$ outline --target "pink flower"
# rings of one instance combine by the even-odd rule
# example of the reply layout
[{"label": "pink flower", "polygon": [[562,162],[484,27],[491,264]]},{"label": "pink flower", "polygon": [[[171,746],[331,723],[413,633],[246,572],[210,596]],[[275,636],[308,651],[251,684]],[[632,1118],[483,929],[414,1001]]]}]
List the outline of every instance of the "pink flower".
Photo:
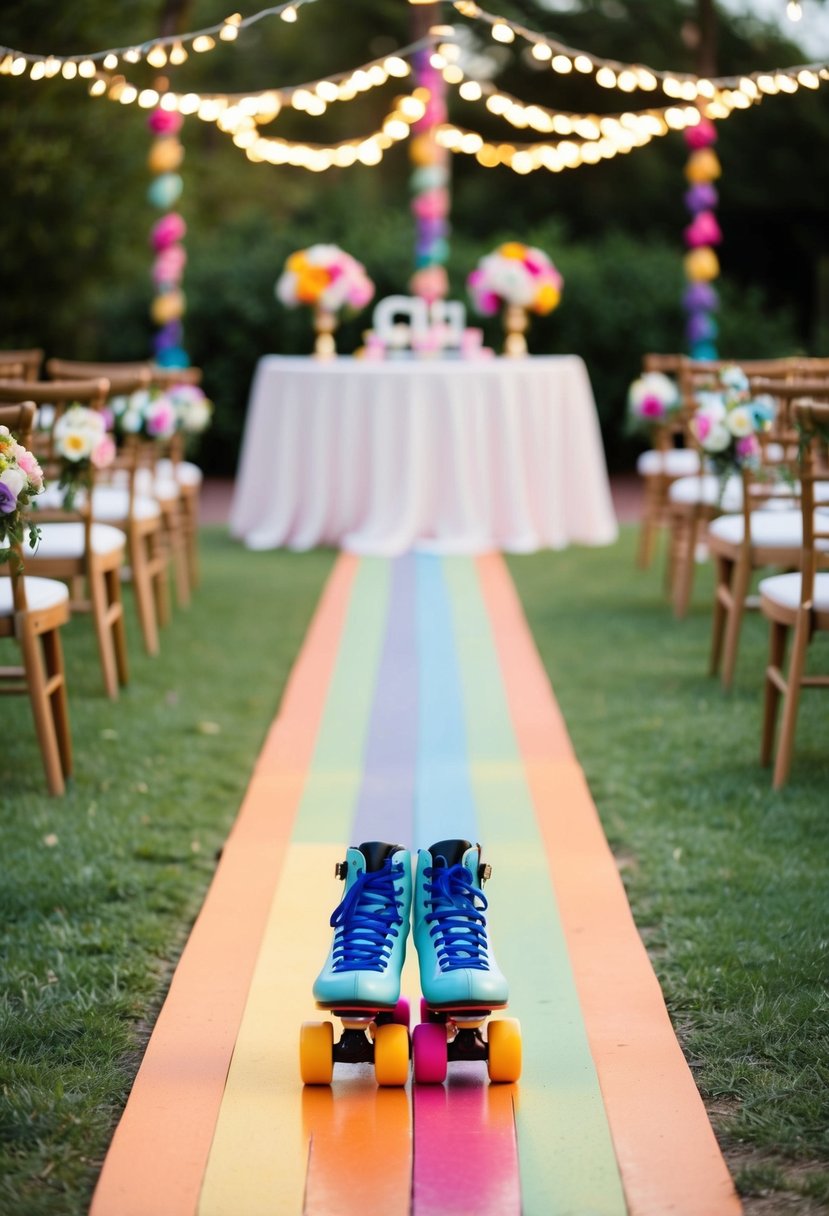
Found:
[{"label": "pink flower", "polygon": [[26,474],[33,486],[38,489],[42,488],[43,482],[43,473],[37,460],[26,448],[18,447],[17,454],[17,462],[19,466]]},{"label": "pink flower", "polygon": [[640,408],[640,412],[642,417],[654,419],[662,417],[666,411],[663,403],[657,396],[647,396],[641,401]]},{"label": "pink flower", "polygon": [[153,438],[168,438],[175,432],[176,418],[175,409],[166,397],[161,397],[151,404],[147,413],[146,424],[147,433]]},{"label": "pink flower", "polygon": [[737,456],[744,459],[756,456],[759,452],[759,443],[755,435],[751,434],[737,440],[736,447]]},{"label": "pink flower", "polygon": [[105,434],[93,449],[90,455],[90,461],[94,467],[100,469],[108,467],[114,461],[116,452],[115,444],[113,439],[110,435]]},{"label": "pink flower", "polygon": [[710,417],[701,412],[694,417],[694,427],[697,437],[702,444],[711,432],[713,423]]}]

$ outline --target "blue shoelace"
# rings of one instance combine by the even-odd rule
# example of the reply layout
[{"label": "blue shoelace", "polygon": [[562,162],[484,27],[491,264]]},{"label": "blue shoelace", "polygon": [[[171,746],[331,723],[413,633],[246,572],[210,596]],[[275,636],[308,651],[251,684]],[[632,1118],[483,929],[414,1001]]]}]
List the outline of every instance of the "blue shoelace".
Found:
[{"label": "blue shoelace", "polygon": [[438,857],[434,866],[425,869],[424,875],[427,880],[426,894],[431,898],[432,910],[426,917],[426,923],[432,925],[429,931],[436,944],[438,961],[442,970],[469,969],[488,970],[485,910],[488,904],[483,892],[470,881],[468,870],[461,863],[448,867],[443,858]]},{"label": "blue shoelace", "polygon": [[330,923],[337,931],[333,953],[333,970],[338,971],[367,970],[382,971],[387,963],[402,920],[399,896],[403,888],[394,882],[403,874],[403,866],[399,863],[393,865],[389,857],[381,870],[359,874],[330,918]]}]

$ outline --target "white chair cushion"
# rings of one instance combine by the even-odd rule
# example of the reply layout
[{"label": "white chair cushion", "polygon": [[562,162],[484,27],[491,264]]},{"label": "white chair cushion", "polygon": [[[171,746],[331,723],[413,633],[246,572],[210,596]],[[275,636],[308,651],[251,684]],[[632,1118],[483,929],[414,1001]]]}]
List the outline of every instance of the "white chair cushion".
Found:
[{"label": "white chair cushion", "polygon": [[166,458],[157,462],[157,473],[159,477],[174,477],[182,486],[196,486],[201,484],[203,480],[203,472],[197,465],[192,462],[184,460],[174,463]]},{"label": "white chair cushion", "polygon": [[636,470],[642,476],[655,475],[661,473],[675,477],[689,475],[699,471],[700,466],[699,455],[695,450],[684,448],[674,448],[663,451],[654,449],[644,451],[637,459]]},{"label": "white chair cushion", "polygon": [[[121,521],[127,519],[129,506],[129,495],[126,489],[115,486],[96,486],[93,493],[93,514],[95,518],[105,521]],[[140,520],[154,519],[160,516],[160,508],[158,502],[146,495],[136,494],[134,501],[134,517]]]},{"label": "white chair cushion", "polygon": [[[24,553],[44,559],[81,558],[84,552],[84,525],[78,522],[40,524],[41,534],[40,541],[36,549],[32,549],[26,540],[24,547]],[[106,524],[93,523],[91,533],[93,551],[100,556],[112,553],[124,548],[126,544],[126,535],[116,528]]]},{"label": "white chair cushion", "polygon": [[[789,509],[785,510],[755,511],[750,514],[750,535],[752,544],[765,547],[782,547],[799,549],[802,543],[802,518],[800,510]],[[728,543],[738,545],[744,540],[744,518],[742,514],[726,514],[715,519],[709,526],[709,534]]]},{"label": "white chair cushion", "polygon": [[[30,609],[45,610],[69,600],[69,591],[67,585],[53,579],[25,576],[25,587],[27,604]],[[0,616],[11,616],[14,612],[11,577],[1,577],[0,582]]]},{"label": "white chair cushion", "polygon": [[[801,590],[801,576],[799,572],[771,576],[759,582],[759,593],[785,608],[795,610],[799,607]],[[814,607],[818,612],[829,612],[829,573],[818,573],[815,578]]]},{"label": "white chair cushion", "polygon": [[692,505],[696,503],[713,506],[719,505],[723,511],[738,511],[742,504],[742,483],[739,477],[733,476],[727,479],[724,490],[721,486],[720,478],[712,474],[683,477],[673,482],[669,488],[669,501],[681,505]]}]

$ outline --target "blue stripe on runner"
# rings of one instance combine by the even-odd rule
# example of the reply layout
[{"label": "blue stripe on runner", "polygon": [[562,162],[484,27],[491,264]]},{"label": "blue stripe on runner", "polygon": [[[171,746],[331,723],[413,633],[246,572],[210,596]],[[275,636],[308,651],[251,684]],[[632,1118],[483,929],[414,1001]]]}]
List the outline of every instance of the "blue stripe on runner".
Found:
[{"label": "blue stripe on runner", "polygon": [[417,847],[427,847],[440,839],[461,838],[477,839],[477,820],[470,782],[459,666],[454,638],[451,605],[439,557],[419,555],[415,558],[417,573],[416,602],[417,641],[420,677],[419,702],[419,731],[414,842]]},{"label": "blue stripe on runner", "polygon": [[350,843],[378,839],[412,848],[415,772],[417,755],[418,685],[415,604],[416,564],[413,555],[395,560],[392,567],[390,600],[387,626],[370,720],[362,781],[356,805]]}]

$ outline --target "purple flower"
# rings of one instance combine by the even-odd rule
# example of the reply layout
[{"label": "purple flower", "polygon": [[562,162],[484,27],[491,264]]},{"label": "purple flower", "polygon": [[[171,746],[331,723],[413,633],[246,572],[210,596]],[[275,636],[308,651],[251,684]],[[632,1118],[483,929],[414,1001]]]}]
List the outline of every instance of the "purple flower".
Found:
[{"label": "purple flower", "polygon": [[0,514],[7,515],[15,511],[17,507],[17,498],[11,489],[4,483],[0,482]]}]

